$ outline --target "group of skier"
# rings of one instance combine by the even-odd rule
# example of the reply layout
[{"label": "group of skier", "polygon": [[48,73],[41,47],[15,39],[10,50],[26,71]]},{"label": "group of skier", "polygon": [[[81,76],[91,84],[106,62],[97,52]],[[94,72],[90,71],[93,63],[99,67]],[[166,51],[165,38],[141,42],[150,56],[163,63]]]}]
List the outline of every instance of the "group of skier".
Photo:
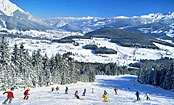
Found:
[{"label": "group of skier", "polygon": [[[7,91],[2,94],[8,93],[7,94],[7,98],[3,103],[3,104],[7,104],[7,102],[10,103],[11,103],[13,98],[14,98],[13,92],[14,88],[11,88],[11,91]],[[27,100],[29,99],[29,94],[30,88],[26,89],[28,90],[25,90],[24,94],[24,98],[22,99]],[[108,102],[107,98],[107,94],[108,94],[106,90],[104,90],[103,96],[102,96],[104,100],[102,101],[107,102]],[[141,100],[140,97],[140,92],[138,91],[137,90],[135,94],[136,96],[138,101]],[[76,98],[82,100],[84,99],[82,98],[80,98],[78,94],[78,90],[76,90],[74,95],[75,95]],[[148,93],[146,93],[146,100],[150,100],[150,97]],[[65,90],[65,94],[68,94],[68,87],[66,86]],[[114,89],[115,95],[119,94],[117,92],[117,90],[119,89],[115,88]],[[84,89],[82,96],[85,96],[86,94],[86,89]],[[59,93],[59,87],[58,86],[55,88],[57,93]],[[53,92],[54,91],[54,87],[50,90]],[[92,93],[94,93],[94,88],[92,88]],[[9,102],[8,101],[9,99]]]},{"label": "group of skier", "polygon": [[[140,92],[138,91],[137,90],[135,94],[137,98],[137,101],[141,100],[140,97]],[[150,96],[147,92],[145,96],[146,98],[146,100],[150,100]]]},{"label": "group of skier", "polygon": [[55,89],[58,94],[59,92],[59,87],[57,86],[56,88],[52,87],[51,89],[52,93]]},{"label": "group of skier", "polygon": [[[104,101],[103,99],[104,102],[108,102],[107,98],[106,94],[107,95],[106,89],[105,91],[104,89],[103,97]],[[137,101],[141,100],[140,97],[140,92],[138,91],[137,90],[135,94],[137,98]],[[145,96],[146,98],[146,100],[150,100],[150,96],[147,92]],[[117,95],[117,90],[119,89],[115,88],[114,91],[115,91],[115,95]]]},{"label": "group of skier", "polygon": [[[66,86],[65,90],[65,94],[68,94],[68,87]],[[58,92],[59,94],[59,87],[58,86],[55,88],[57,94]],[[51,91],[54,92],[54,87],[53,88],[52,86]]]},{"label": "group of skier", "polygon": [[[6,94],[5,93],[7,94],[7,99],[1,104],[6,104],[8,103],[6,102],[11,103],[14,97],[13,90],[14,92],[14,88],[11,88],[11,91],[7,91],[2,94]],[[29,89],[28,87],[28,89],[24,91],[24,98],[22,99],[27,100],[28,100],[29,96],[30,87]]]},{"label": "group of skier", "polygon": [[[104,101],[103,99],[104,102],[108,102],[107,98],[106,94],[107,95],[106,89],[105,91],[104,89],[103,97]],[[117,94],[117,88],[114,88],[115,94],[116,96]]]}]

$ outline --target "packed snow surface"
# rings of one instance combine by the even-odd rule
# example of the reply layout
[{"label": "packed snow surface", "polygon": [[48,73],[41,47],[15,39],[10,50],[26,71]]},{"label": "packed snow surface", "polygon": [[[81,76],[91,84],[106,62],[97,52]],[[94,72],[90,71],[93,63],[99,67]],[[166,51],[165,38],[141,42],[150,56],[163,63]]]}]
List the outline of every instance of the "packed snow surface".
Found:
[{"label": "packed snow surface", "polygon": [[[152,86],[151,85],[139,84],[137,81],[137,77],[135,76],[130,75],[112,76],[103,76],[100,75],[96,76],[96,81],[92,83],[85,83],[79,82],[74,84],[64,85],[54,85],[49,87],[31,88],[30,92],[30,96],[29,100],[23,100],[23,97],[24,89],[18,89],[14,91],[14,97],[15,97],[10,105],[141,105],[170,105],[174,105],[174,92],[172,91],[165,90],[158,87]],[[103,102],[103,100],[102,95],[104,90],[106,90],[108,94],[107,95],[108,101],[110,102]],[[141,99],[140,101],[136,101],[135,91],[139,90]],[[82,98],[85,100],[79,100],[74,97],[74,93],[78,89],[80,98]],[[50,88],[58,86],[59,86],[60,90],[59,89],[59,93],[53,92],[52,93]],[[6,98],[6,95],[2,95],[3,92],[0,92],[0,100],[1,104]],[[146,92],[150,94],[150,96],[151,100],[146,100],[145,97]],[[69,89],[69,94],[64,94],[66,85]],[[118,89],[118,95],[115,95],[114,91],[114,87]],[[87,96],[82,96],[83,90],[85,89],[87,90],[86,95]],[[94,93],[92,93],[92,88],[94,88]]]}]

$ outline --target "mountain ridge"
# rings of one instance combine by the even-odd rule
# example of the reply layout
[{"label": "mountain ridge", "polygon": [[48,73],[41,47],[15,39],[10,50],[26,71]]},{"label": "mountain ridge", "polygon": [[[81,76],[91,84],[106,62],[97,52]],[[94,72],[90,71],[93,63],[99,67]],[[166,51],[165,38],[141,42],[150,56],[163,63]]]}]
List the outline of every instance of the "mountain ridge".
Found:
[{"label": "mountain ridge", "polygon": [[[128,17],[122,16],[112,17],[108,18],[92,17],[61,17],[51,18],[45,19],[45,23],[46,23],[53,26],[54,24],[63,23],[70,24],[74,26],[78,27],[85,32],[87,32],[95,30],[101,28],[105,26],[113,27],[125,30],[127,31],[140,33],[146,35],[153,36],[159,38],[163,37],[164,38],[172,39],[174,35],[172,32],[174,31],[174,28],[170,27],[173,23],[174,25],[174,12],[169,12],[164,14],[160,13],[155,13],[157,14],[152,13],[145,15]],[[152,27],[152,28],[149,25],[152,24],[162,24],[162,26],[160,29],[156,29],[159,27]],[[138,27],[142,27],[144,24],[145,28],[151,28],[151,31],[147,31],[147,29],[144,31],[141,31],[141,28]],[[167,29],[162,29],[165,27],[167,27]],[[155,33],[155,32],[159,32],[160,33]],[[62,27],[64,24],[61,25],[61,26]],[[148,32],[146,34],[145,31]],[[58,28],[60,27],[55,27]],[[135,29],[132,29],[133,28]]]}]

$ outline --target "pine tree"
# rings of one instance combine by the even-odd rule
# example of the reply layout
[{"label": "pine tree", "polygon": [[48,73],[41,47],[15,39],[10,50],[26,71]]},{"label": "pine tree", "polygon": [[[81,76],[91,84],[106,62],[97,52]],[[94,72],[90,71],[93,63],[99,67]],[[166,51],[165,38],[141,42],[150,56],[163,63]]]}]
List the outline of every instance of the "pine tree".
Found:
[{"label": "pine tree", "polygon": [[0,46],[0,63],[6,64],[10,62],[7,61],[10,61],[10,54],[9,49],[9,45],[7,41],[3,35]]},{"label": "pine tree", "polygon": [[55,84],[61,84],[61,77],[59,67],[60,60],[59,62],[60,55],[59,54],[55,54],[57,55],[51,57],[50,62],[50,70],[52,78],[52,82]]},{"label": "pine tree", "polygon": [[44,67],[42,61],[43,63],[42,58],[42,56],[40,52],[40,50],[38,50],[34,56],[35,60],[34,58],[35,62],[34,60],[34,70],[36,70],[36,72],[38,79],[38,85],[41,86],[45,85],[44,80],[44,70],[43,69]]},{"label": "pine tree", "polygon": [[69,82],[71,78],[70,77],[70,73],[69,68],[70,68],[67,60],[66,59],[62,59],[59,65],[59,67],[61,78],[61,84],[65,84],[69,83]]},{"label": "pine tree", "polygon": [[15,67],[14,66],[11,61],[10,55],[11,57],[9,50],[9,46],[8,42],[3,35],[1,42],[0,47],[0,58],[1,68],[1,72],[3,77],[1,78],[3,83],[3,88],[6,89],[12,86],[15,81],[14,82],[13,77],[17,76],[16,75],[16,74],[14,70]]},{"label": "pine tree", "polygon": [[44,78],[44,84],[45,82],[47,87],[48,86],[50,85],[52,80],[51,81],[52,76],[51,78],[50,65],[49,59],[46,53],[45,56],[42,58],[43,64]]}]

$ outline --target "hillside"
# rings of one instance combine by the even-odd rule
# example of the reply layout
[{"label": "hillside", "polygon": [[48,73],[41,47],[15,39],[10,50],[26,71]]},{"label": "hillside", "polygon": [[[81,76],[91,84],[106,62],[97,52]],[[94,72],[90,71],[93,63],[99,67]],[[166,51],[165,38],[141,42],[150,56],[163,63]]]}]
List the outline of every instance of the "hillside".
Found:
[{"label": "hillside", "polygon": [[60,29],[73,32],[81,32],[80,28],[77,27],[69,24],[67,24],[59,28]]},{"label": "hillside", "polygon": [[[111,39],[111,42],[120,44],[120,45],[128,47],[132,47],[149,48],[157,49],[159,48],[152,43],[154,42],[163,43],[165,42],[163,42],[156,39],[156,38],[143,35],[129,32],[122,30],[114,28],[108,27],[103,27],[103,28],[90,32],[86,34],[85,35],[85,36],[96,37],[100,37],[107,38]],[[167,43],[172,46],[174,45]],[[166,41],[165,43],[166,44]]]}]

